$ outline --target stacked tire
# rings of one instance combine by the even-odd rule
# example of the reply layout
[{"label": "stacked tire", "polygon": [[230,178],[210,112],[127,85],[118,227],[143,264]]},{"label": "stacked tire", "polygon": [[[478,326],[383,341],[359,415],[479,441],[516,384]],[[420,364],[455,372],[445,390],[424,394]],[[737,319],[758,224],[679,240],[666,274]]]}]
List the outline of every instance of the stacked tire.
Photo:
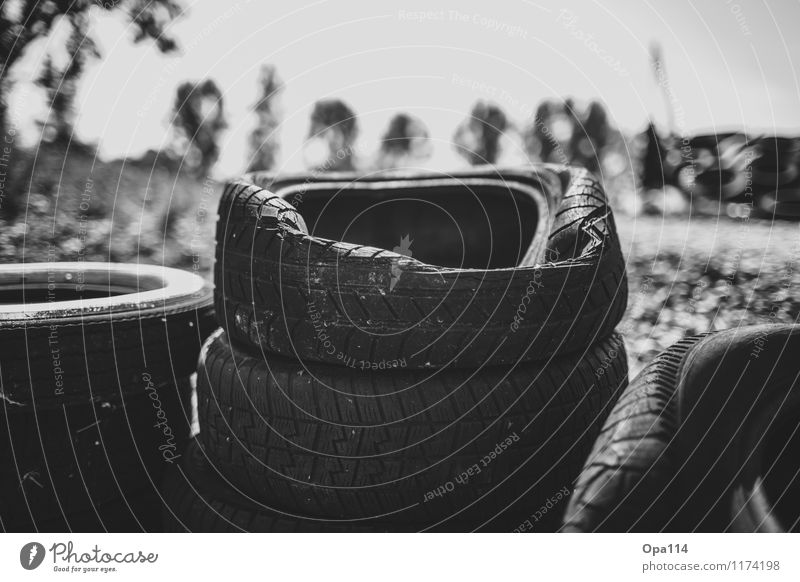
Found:
[{"label": "stacked tire", "polygon": [[602,189],[586,171],[550,166],[501,169],[478,169],[453,175],[415,174],[288,176],[253,175],[228,184],[220,202],[215,273],[215,311],[221,327],[205,344],[199,361],[197,393],[200,432],[181,465],[165,482],[168,529],[198,531],[512,531],[557,529],[574,480],[616,395],[628,382],[623,339],[614,332],[627,300],[625,270],[612,216]]},{"label": "stacked tire", "polygon": [[211,288],[196,275],[154,266],[95,263],[45,263],[0,266],[0,406],[0,525],[4,531],[157,531],[161,529],[159,485],[165,469],[180,458],[189,436],[189,382],[202,341],[212,332],[213,312]]}]

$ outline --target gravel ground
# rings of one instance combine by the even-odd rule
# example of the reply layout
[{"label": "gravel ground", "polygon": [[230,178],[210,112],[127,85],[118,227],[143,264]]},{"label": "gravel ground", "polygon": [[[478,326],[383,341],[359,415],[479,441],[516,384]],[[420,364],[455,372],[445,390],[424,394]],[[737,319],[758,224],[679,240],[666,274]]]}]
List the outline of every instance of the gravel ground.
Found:
[{"label": "gravel ground", "polygon": [[800,313],[800,299],[793,294],[800,279],[798,257],[800,253],[800,224],[791,222],[750,219],[667,217],[633,217],[617,216],[617,224],[628,268],[630,295],[628,310],[619,328],[627,340],[631,379],[659,352],[686,335],[758,323],[773,322],[796,322]]}]

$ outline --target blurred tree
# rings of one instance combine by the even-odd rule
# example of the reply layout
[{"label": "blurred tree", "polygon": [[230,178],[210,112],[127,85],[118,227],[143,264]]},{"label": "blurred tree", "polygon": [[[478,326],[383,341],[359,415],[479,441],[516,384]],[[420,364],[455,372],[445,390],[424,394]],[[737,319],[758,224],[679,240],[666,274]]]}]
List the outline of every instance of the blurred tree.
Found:
[{"label": "blurred tree", "polygon": [[[72,137],[75,117],[74,104],[79,79],[84,69],[88,57],[99,57],[99,53],[93,41],[85,35],[86,23],[77,26],[73,26],[66,44],[67,62],[63,68],[56,67],[50,54],[46,56],[39,76],[35,83],[46,91],[49,110],[46,119],[38,123],[42,128],[43,140],[47,142],[68,143]],[[86,21],[85,13],[74,16],[74,21]]]},{"label": "blurred tree", "polygon": [[429,137],[429,133],[424,123],[418,118],[405,113],[398,113],[391,119],[388,127],[381,140],[380,148],[375,165],[380,169],[387,169],[418,164],[428,159],[432,153],[432,149]]},{"label": "blurred tree", "polygon": [[262,65],[258,81],[261,97],[253,108],[257,118],[257,124],[249,137],[250,153],[248,171],[270,170],[275,165],[279,149],[279,140],[277,134],[277,129],[280,124],[280,117],[281,113],[278,101],[284,85],[273,65]]},{"label": "blurred tree", "polygon": [[224,112],[224,105],[222,93],[214,81],[209,79],[199,82],[184,82],[177,89],[174,104],[173,126],[177,135],[175,147],[183,158],[186,166],[201,176],[208,174],[218,158],[220,133],[227,127]]},{"label": "blurred tree", "polygon": [[586,132],[596,145],[599,151],[608,144],[611,129],[606,110],[604,106],[598,101],[592,101],[589,106],[584,124],[586,128]]},{"label": "blurred tree", "polygon": [[524,136],[525,149],[531,159],[545,162],[580,165],[594,172],[599,169],[610,145],[621,139],[621,135],[610,124],[605,107],[598,101],[592,101],[584,108],[578,106],[570,97],[561,102],[550,100],[543,101],[537,108],[533,121],[526,129]]},{"label": "blurred tree", "polygon": [[563,101],[553,100],[546,100],[540,103],[537,109],[532,122],[524,131],[523,140],[529,158],[536,161],[566,164],[571,162],[573,158],[573,146],[581,121],[572,98],[567,98]]},{"label": "blurred tree", "polygon": [[[179,0],[19,0],[15,2],[6,1],[0,3],[0,86],[0,135],[5,135],[8,98],[13,83],[11,71],[32,42],[48,36],[56,25],[63,20],[71,27],[67,49],[70,62],[60,73],[55,70],[51,59],[46,60],[45,67],[37,83],[48,91],[55,117],[61,116],[60,120],[54,120],[56,134],[63,130],[58,124],[71,122],[67,112],[74,96],[76,82],[82,71],[87,57],[98,55],[97,48],[89,36],[90,22],[88,16],[90,9],[94,8],[108,11],[119,10],[125,12],[133,25],[135,42],[152,38],[161,51],[168,52],[176,48],[175,40],[166,32],[166,26],[183,12]],[[61,90],[65,91],[63,96],[55,97]]]},{"label": "blurred tree", "polygon": [[610,142],[612,129],[610,126],[605,108],[598,101],[592,101],[583,116],[574,116],[576,124],[573,133],[573,137],[570,149],[572,154],[572,162],[595,172],[599,170],[606,145]]},{"label": "blurred tree", "polygon": [[585,133],[582,124],[582,116],[579,112],[573,98],[567,97],[562,105],[560,119],[563,129],[559,132],[561,145],[565,152],[570,163],[575,163],[577,155],[576,148],[579,144],[581,136]]},{"label": "blurred tree", "polygon": [[659,135],[655,125],[652,120],[643,134],[644,146],[644,153],[641,164],[640,177],[641,184],[643,189],[662,189],[667,181],[665,177],[665,163],[667,148],[663,141]]},{"label": "blurred tree", "polygon": [[533,121],[527,128],[523,135],[523,141],[526,151],[531,159],[539,161],[548,161],[558,146],[549,129],[554,109],[557,105],[549,99],[540,103],[535,113]]},{"label": "blurred tree", "polygon": [[500,107],[495,104],[479,100],[474,106],[469,117],[460,124],[456,130],[454,137],[454,143],[458,153],[472,165],[495,163],[500,155],[500,139],[509,126],[507,117]]},{"label": "blurred tree", "polygon": [[311,115],[311,122],[307,141],[304,147],[304,156],[307,167],[315,171],[351,171],[355,169],[355,157],[354,146],[358,133],[358,126],[355,112],[346,104],[338,99],[327,99],[316,102]]}]

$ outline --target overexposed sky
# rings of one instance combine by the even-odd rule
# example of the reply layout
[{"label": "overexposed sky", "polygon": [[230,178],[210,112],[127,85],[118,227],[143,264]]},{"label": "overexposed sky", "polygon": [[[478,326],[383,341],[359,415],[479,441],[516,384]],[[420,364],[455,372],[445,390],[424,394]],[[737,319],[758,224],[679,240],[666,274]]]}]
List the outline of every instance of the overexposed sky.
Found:
[{"label": "overexposed sky", "polygon": [[[667,109],[649,66],[648,46],[653,39],[662,44],[669,78],[670,106],[679,132],[735,127],[758,131],[800,132],[800,82],[794,60],[800,60],[800,3],[795,0],[685,0],[653,1],[619,0],[552,2],[537,0],[423,2],[343,1],[292,2],[184,0],[189,13],[170,27],[183,49],[179,55],[161,55],[152,43],[132,44],[124,17],[96,11],[93,29],[104,59],[91,63],[80,87],[78,133],[81,139],[98,142],[105,157],[135,156],[164,144],[176,85],[187,79],[213,78],[223,90],[228,120],[218,172],[233,175],[246,164],[248,134],[255,121],[250,109],[257,96],[256,76],[262,63],[275,63],[287,86],[283,96],[285,121],[281,129],[283,169],[302,168],[301,147],[315,99],[338,96],[353,105],[361,124],[360,148],[368,155],[394,112],[406,110],[424,119],[435,141],[434,166],[445,167],[457,163],[449,141],[455,128],[477,98],[494,99],[521,126],[541,99],[570,95],[580,99],[599,98],[605,102],[615,123],[626,130],[640,130],[650,115],[665,123]],[[20,81],[12,106],[21,125],[29,124],[43,101],[38,91],[25,85],[45,46],[34,49],[20,68]]]}]

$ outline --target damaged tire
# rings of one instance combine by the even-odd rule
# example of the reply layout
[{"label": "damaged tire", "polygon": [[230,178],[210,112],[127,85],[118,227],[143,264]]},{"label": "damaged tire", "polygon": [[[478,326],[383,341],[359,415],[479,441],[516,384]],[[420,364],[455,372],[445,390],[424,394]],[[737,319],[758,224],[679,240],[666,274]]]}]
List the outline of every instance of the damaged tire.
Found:
[{"label": "damaged tire", "polygon": [[608,336],[621,318],[628,300],[625,268],[610,208],[601,186],[586,170],[545,166],[506,170],[475,170],[444,177],[436,173],[360,178],[348,175],[273,180],[260,174],[227,185],[220,204],[217,237],[215,308],[221,323],[234,341],[301,360],[339,364],[351,360],[377,365],[403,361],[408,368],[434,368],[448,365],[501,364],[545,359],[549,356],[585,350],[595,341]]}]

